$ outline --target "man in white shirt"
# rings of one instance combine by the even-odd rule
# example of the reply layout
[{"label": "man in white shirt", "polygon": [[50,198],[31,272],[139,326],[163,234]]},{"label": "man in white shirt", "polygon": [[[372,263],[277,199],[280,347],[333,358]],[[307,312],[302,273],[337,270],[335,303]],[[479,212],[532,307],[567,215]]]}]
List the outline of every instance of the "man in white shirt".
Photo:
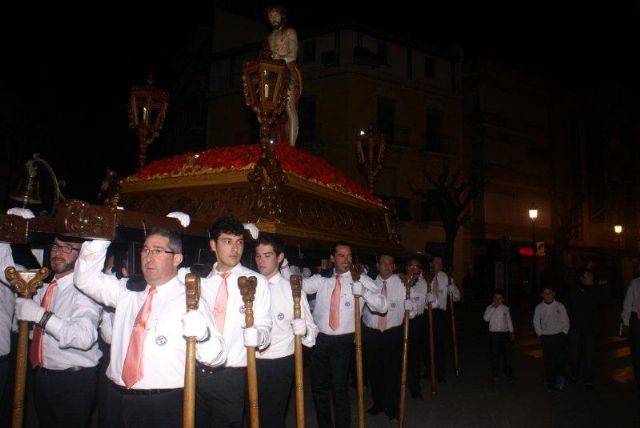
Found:
[{"label": "man in white shirt", "polygon": [[314,346],[318,330],[313,321],[305,293],[301,293],[300,301],[302,313],[301,319],[294,319],[294,304],[290,282],[280,274],[280,266],[284,258],[284,247],[281,240],[273,235],[260,233],[255,251],[255,261],[260,273],[267,278],[271,296],[271,316],[272,320],[271,341],[270,346],[257,353],[257,369],[260,405],[260,425],[264,428],[284,428],[290,393],[294,377],[294,339],[296,335],[302,337],[302,344],[310,348]]},{"label": "man in white shirt", "polygon": [[629,340],[632,360],[637,388],[640,392],[640,303],[640,277],[636,277],[630,282],[625,297],[621,317],[624,324],[629,330]]},{"label": "man in white shirt", "polygon": [[446,383],[446,345],[448,338],[450,320],[448,312],[448,300],[450,296],[454,302],[460,301],[461,296],[460,291],[455,285],[452,277],[444,271],[443,258],[438,255],[434,255],[431,262],[432,271],[434,276],[431,282],[431,292],[427,294],[427,301],[432,302],[433,320],[434,344],[436,371],[438,382]]},{"label": "man in white shirt", "polygon": [[[353,281],[350,271],[352,263],[352,252],[349,244],[341,240],[333,245],[331,258],[334,268],[332,276],[328,278],[317,275],[303,280],[303,290],[308,294],[316,294],[316,304],[312,315],[319,331],[311,359],[311,384],[319,428],[346,428],[351,427],[349,391],[348,381],[350,364],[353,355],[355,326],[354,295],[362,296],[360,304],[362,310],[365,304],[376,313],[384,314],[387,310],[386,300],[381,293],[381,287],[363,273],[358,281]],[[335,422],[331,415],[331,406],[333,402]]]},{"label": "man in white shirt", "polygon": [[[9,363],[11,347],[11,336],[15,303],[15,295],[11,288],[6,284],[0,281],[0,403],[9,398],[10,394],[4,394],[5,386],[8,391],[7,381],[9,377]],[[0,406],[0,417],[4,414],[2,412],[2,406]]]},{"label": "man in white shirt", "polygon": [[514,339],[514,331],[511,317],[509,307],[504,304],[504,291],[500,289],[495,289],[492,304],[487,307],[483,316],[484,321],[489,322],[489,333],[490,355],[492,375],[492,380],[494,383],[497,378],[499,370],[500,360],[503,360],[504,372],[508,381],[512,382],[512,342]]},{"label": "man in white shirt", "polygon": [[[97,383],[97,365],[101,356],[97,343],[97,326],[101,312],[101,307],[77,290],[74,286],[73,276],[74,266],[82,241],[75,238],[56,236],[50,248],[49,263],[53,276],[50,282],[39,288],[33,299],[16,298],[15,318],[35,323],[29,354],[29,359],[33,368],[32,386],[36,411],[40,427],[67,426],[83,426],[87,424],[90,416]],[[4,273],[6,267],[15,265],[10,244],[0,243],[0,279],[8,283]],[[7,212],[11,215],[17,215],[27,219],[34,217],[30,210],[14,208]]]},{"label": "man in white shirt", "polygon": [[565,382],[564,377],[565,362],[566,356],[567,335],[569,331],[570,324],[567,312],[563,304],[555,300],[555,292],[551,286],[544,286],[541,295],[544,301],[536,306],[533,319],[533,326],[536,334],[540,337],[543,349],[544,356],[543,356],[547,380],[547,391],[562,390]]},{"label": "man in white shirt", "polygon": [[402,326],[404,319],[405,310],[412,312],[413,304],[411,299],[406,299],[406,288],[395,271],[395,259],[391,255],[383,254],[378,257],[377,267],[379,274],[374,282],[381,288],[381,293],[387,300],[387,312],[383,314],[372,311],[369,306],[365,307],[362,316],[365,327],[363,333],[365,365],[373,403],[367,412],[374,415],[384,411],[390,419],[397,419],[399,408],[400,382],[403,330]]},{"label": "man in white shirt", "polygon": [[186,337],[196,337],[196,359],[210,366],[222,365],[226,356],[223,340],[216,330],[210,313],[201,301],[198,310],[186,312],[185,285],[177,278],[177,269],[183,259],[181,238],[177,233],[163,228],[152,229],[146,238],[140,254],[141,267],[146,285],[142,291],[131,291],[126,287],[127,279],[118,279],[102,272],[109,242],[97,240],[84,243],[76,265],[75,280],[77,287],[100,303],[115,308],[111,347],[111,355],[107,375],[112,382],[108,399],[120,402],[120,414],[112,414],[107,426],[142,427],[174,427],[182,425],[182,407],[186,350]]},{"label": "man in white shirt", "polygon": [[423,275],[424,258],[419,254],[410,257],[406,262],[406,274],[411,275],[415,275],[418,279],[412,287],[411,295],[413,302],[414,311],[416,316],[410,320],[409,345],[409,357],[408,378],[409,390],[412,398],[421,400],[423,399],[420,382],[422,376],[421,371],[423,366],[427,373],[430,366],[428,348],[428,323],[427,316],[425,312],[427,293],[427,283]]},{"label": "man in white shirt", "polygon": [[[227,359],[224,365],[213,369],[198,365],[197,382],[196,420],[198,427],[242,427],[243,423],[247,384],[247,347],[253,347],[261,351],[269,346],[271,324],[269,287],[266,278],[254,271],[243,266],[241,260],[244,249],[244,235],[245,229],[242,223],[235,218],[225,217],[215,221],[210,231],[210,248],[215,254],[217,260],[207,278],[203,278],[201,293],[209,311],[213,314],[217,330],[224,336],[227,352]],[[258,280],[253,305],[254,327],[245,328],[245,309],[238,285],[239,276],[254,276]]]}]

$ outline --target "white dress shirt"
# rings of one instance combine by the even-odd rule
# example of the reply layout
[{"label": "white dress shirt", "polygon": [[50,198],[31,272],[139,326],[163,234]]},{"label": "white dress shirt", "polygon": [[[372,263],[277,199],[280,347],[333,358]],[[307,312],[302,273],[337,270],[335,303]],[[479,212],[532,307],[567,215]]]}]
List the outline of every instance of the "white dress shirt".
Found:
[{"label": "white dress shirt", "polygon": [[533,324],[535,331],[538,336],[545,335],[554,335],[560,333],[568,334],[570,325],[568,316],[564,305],[556,300],[549,304],[542,302],[536,306],[534,313]]},{"label": "white dress shirt", "polygon": [[113,332],[113,328],[114,312],[111,312],[111,310],[103,310],[102,315],[99,326],[100,336],[106,344],[111,344]]},{"label": "white dress shirt", "polygon": [[460,301],[461,295],[459,290],[455,285],[453,279],[446,272],[441,271],[436,274],[431,283],[431,291],[435,293],[435,285],[438,284],[438,291],[437,295],[434,294],[436,301],[432,303],[432,309],[448,310],[448,298],[450,294],[454,302]]},{"label": "white dress shirt", "polygon": [[[272,324],[270,345],[265,349],[258,352],[255,357],[262,359],[273,359],[282,358],[293,354],[295,346],[294,340],[294,336],[291,324],[294,318],[294,303],[291,289],[290,282],[277,272],[275,275],[268,280],[271,297],[271,314]],[[302,338],[302,344],[308,347],[314,347],[318,329],[313,320],[305,293],[301,293],[300,306],[301,304],[301,318],[304,319],[307,327],[307,332]]]},{"label": "white dress shirt", "polygon": [[13,323],[13,318],[15,306],[15,296],[13,292],[8,286],[1,282],[0,283],[0,356],[3,356],[9,353],[11,349],[10,338],[11,340],[11,331]]},{"label": "white dress shirt", "polygon": [[[184,284],[176,276],[164,284],[158,285],[152,301],[143,348],[143,378],[134,385],[132,389],[167,389],[183,387],[186,352],[186,341],[182,333],[182,317],[186,312],[186,290]],[[76,263],[75,278],[77,286],[87,294],[104,305],[115,308],[111,347],[111,359],[106,374],[116,385],[125,386],[121,376],[135,320],[146,299],[150,289],[149,284],[143,292],[130,291],[126,287],[127,278],[119,280],[113,276],[101,272],[108,244],[99,248],[86,241],[82,247],[80,255]],[[212,366],[220,365],[225,361],[224,342],[215,329],[212,317],[201,300],[198,310],[206,316],[210,334],[208,340],[196,343],[196,358],[203,363]]]},{"label": "white dress shirt", "polygon": [[[270,332],[272,324],[270,310],[271,299],[267,280],[264,276],[239,264],[230,270],[231,272],[227,279],[227,289],[228,295],[223,336],[225,340],[227,352],[227,360],[225,365],[229,367],[246,367],[247,348],[244,346],[243,331],[245,324],[245,308],[238,284],[238,277],[243,276],[255,276],[257,280],[257,285],[253,303],[254,327],[259,330],[259,334],[264,339],[259,348],[263,349],[270,344]],[[219,287],[223,284],[223,279],[216,271],[217,263],[215,263],[209,277],[202,279],[201,297],[205,303],[213,317],[215,302]]]},{"label": "white dress shirt", "polygon": [[[308,294],[316,294],[316,302],[313,314],[313,318],[320,332],[329,335],[339,335],[355,333],[354,297],[352,291],[352,285],[353,281],[350,272],[346,272],[340,275],[341,290],[340,295],[340,310],[339,314],[340,324],[336,330],[329,328],[329,319],[331,300],[331,296],[336,284],[335,270],[333,275],[327,278],[317,274],[311,277],[303,279],[303,291]],[[365,303],[374,311],[380,313],[386,313],[387,309],[386,299],[381,295],[381,287],[363,273],[359,278],[363,286],[363,295],[360,301],[360,310],[363,310]]]},{"label": "white dress shirt", "polygon": [[423,276],[421,274],[416,282],[412,287],[411,297],[414,304],[414,308],[416,316],[424,314],[426,307],[427,283]]},{"label": "white dress shirt", "polygon": [[[398,275],[394,274],[384,281],[379,274],[374,282],[380,287],[381,292],[383,288],[383,282],[386,281],[387,293],[386,297],[387,303],[387,310],[386,314],[381,314],[371,311],[368,306],[364,308],[362,315],[363,321],[366,326],[373,329],[378,329],[378,322],[380,318],[386,318],[387,322],[386,326],[386,330],[399,326],[403,324],[405,311],[404,306],[404,302],[406,299],[406,289]],[[410,316],[415,317],[415,312],[411,312]]]},{"label": "white dress shirt", "polygon": [[509,307],[501,303],[499,306],[495,307],[492,305],[487,306],[483,317],[486,322],[489,322],[489,332],[509,332],[513,333],[514,330],[510,313]]},{"label": "white dress shirt", "polygon": [[[60,278],[56,278],[57,286],[53,293],[48,310],[54,314],[48,321],[43,338],[44,368],[55,370],[63,370],[72,367],[96,367],[102,355],[97,343],[98,334],[97,329],[102,310],[99,305],[79,291],[74,285],[73,274],[68,274]],[[10,244],[0,244],[0,279],[7,281],[4,272],[5,268],[14,265]],[[50,284],[45,284],[37,290],[33,299],[39,306]]]},{"label": "white dress shirt", "polygon": [[2,242],[0,242],[0,356],[8,354],[11,349],[10,341],[11,337],[11,331],[14,323],[15,295],[10,285],[6,279],[4,272],[7,267],[15,265],[12,255],[10,244]]},{"label": "white dress shirt", "polygon": [[625,326],[629,326],[630,317],[632,312],[637,312],[638,305],[640,304],[640,277],[639,277],[632,280],[629,285],[626,293],[623,305],[623,309],[621,317]]}]

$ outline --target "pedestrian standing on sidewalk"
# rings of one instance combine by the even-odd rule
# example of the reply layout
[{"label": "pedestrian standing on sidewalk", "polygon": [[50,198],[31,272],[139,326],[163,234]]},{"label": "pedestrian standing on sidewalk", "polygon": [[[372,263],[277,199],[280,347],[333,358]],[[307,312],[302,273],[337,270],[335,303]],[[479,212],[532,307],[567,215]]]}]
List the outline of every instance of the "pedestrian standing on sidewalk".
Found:
[{"label": "pedestrian standing on sidewalk", "polygon": [[506,379],[512,384],[512,343],[514,339],[514,330],[509,308],[504,302],[504,291],[500,289],[495,289],[493,296],[493,303],[486,308],[483,319],[489,323],[489,342],[491,366],[492,377],[491,382],[493,383],[497,380],[500,366],[501,359]]},{"label": "pedestrian standing on sidewalk", "polygon": [[559,390],[563,390],[565,384],[564,369],[566,356],[567,336],[570,325],[566,309],[563,304],[555,300],[555,292],[552,286],[544,285],[541,294],[543,301],[536,306],[533,321],[533,326],[537,335],[541,340],[544,356],[543,356],[547,381],[547,391]]}]

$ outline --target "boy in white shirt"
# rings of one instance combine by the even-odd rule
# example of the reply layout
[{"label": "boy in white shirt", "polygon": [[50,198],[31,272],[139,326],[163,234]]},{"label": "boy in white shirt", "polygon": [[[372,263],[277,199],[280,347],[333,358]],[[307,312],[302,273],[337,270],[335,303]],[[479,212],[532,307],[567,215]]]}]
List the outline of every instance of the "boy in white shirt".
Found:
[{"label": "boy in white shirt", "polygon": [[493,303],[487,307],[483,317],[485,321],[489,323],[489,339],[492,377],[493,382],[497,380],[501,359],[503,362],[504,372],[507,379],[511,384],[512,380],[512,342],[514,339],[514,331],[511,317],[509,307],[504,304],[504,290],[496,289],[493,296]]},{"label": "boy in white shirt", "polygon": [[533,325],[536,333],[541,339],[544,355],[544,362],[547,380],[547,391],[563,390],[565,382],[564,374],[564,370],[566,355],[567,335],[569,331],[569,319],[565,307],[562,303],[555,301],[555,292],[551,286],[544,286],[541,295],[544,301],[536,306],[533,321]]}]

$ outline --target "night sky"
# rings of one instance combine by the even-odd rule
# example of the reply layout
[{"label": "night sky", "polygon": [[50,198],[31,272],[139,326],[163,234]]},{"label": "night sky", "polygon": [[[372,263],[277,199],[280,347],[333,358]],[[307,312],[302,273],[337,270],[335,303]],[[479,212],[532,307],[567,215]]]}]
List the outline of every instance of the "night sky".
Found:
[{"label": "night sky", "polygon": [[[3,13],[0,29],[4,54],[0,74],[0,144],[14,144],[23,162],[37,151],[50,162],[57,174],[68,182],[65,196],[94,199],[106,166],[111,166],[124,176],[135,169],[137,158],[137,142],[134,132],[128,128],[127,104],[130,85],[143,85],[148,73],[153,72],[158,87],[169,90],[178,76],[184,48],[198,25],[210,23],[215,2],[174,2],[164,6],[155,1],[133,1],[129,4],[93,3],[71,6],[58,2],[41,5],[13,5],[21,9],[11,14]],[[386,2],[377,7],[374,2],[290,2],[279,2],[289,7],[289,23],[300,32],[317,25],[354,21],[413,39],[444,46],[458,42],[464,44],[467,55],[486,54],[549,80],[553,85],[585,91],[621,76],[637,76],[639,6],[637,2],[625,2],[625,6],[603,5],[590,8],[583,2],[560,2],[562,6],[537,2],[501,2],[490,7],[483,4],[469,6],[459,2],[447,2],[443,5],[424,3],[425,12],[419,15],[410,5],[416,2]],[[260,18],[263,8],[272,2],[231,2],[218,1],[217,5]]]}]

